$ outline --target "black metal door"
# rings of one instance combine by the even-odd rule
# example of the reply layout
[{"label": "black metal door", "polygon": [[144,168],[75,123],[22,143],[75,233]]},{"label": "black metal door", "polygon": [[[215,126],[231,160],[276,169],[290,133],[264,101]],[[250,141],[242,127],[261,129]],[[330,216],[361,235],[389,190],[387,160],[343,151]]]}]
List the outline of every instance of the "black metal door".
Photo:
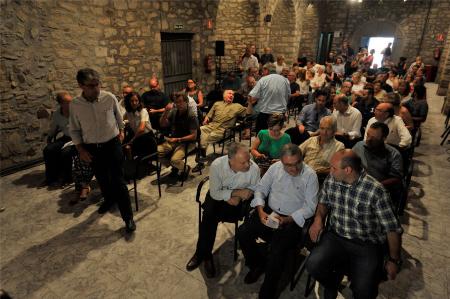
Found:
[{"label": "black metal door", "polygon": [[178,91],[184,88],[188,79],[192,78],[192,59],[191,46],[192,34],[184,33],[161,33],[161,51],[164,81],[164,92],[169,95],[173,92]]},{"label": "black metal door", "polygon": [[333,36],[333,32],[321,32],[320,35],[318,45],[316,60],[317,63],[321,64],[325,64],[327,58],[330,51],[331,51],[332,45]]}]

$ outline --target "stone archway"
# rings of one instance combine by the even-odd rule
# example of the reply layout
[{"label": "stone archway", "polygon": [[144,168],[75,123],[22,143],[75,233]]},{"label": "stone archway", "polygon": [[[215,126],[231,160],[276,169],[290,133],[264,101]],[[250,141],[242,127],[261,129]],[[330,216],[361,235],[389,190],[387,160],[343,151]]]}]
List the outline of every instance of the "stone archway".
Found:
[{"label": "stone archway", "polygon": [[359,45],[362,37],[366,36],[369,37],[377,36],[382,37],[395,37],[393,48],[392,55],[392,60],[394,63],[398,61],[399,57],[403,56],[404,51],[406,43],[406,41],[400,25],[394,22],[382,19],[374,19],[366,22],[362,24],[351,34],[350,39],[352,45]]},{"label": "stone archway", "polygon": [[296,27],[296,13],[294,4],[292,0],[280,0],[276,5],[272,15],[272,19],[270,27],[269,44],[275,57],[279,55],[284,55],[287,63],[291,63],[296,60],[298,48],[298,31]]}]

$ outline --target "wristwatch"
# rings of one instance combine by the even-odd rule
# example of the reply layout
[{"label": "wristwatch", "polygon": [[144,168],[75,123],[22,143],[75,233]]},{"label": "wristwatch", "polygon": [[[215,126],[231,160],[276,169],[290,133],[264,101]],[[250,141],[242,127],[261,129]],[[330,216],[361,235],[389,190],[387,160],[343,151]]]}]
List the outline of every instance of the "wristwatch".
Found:
[{"label": "wristwatch", "polygon": [[395,264],[399,267],[403,264],[402,263],[401,259],[395,259],[391,257],[389,257],[388,260],[389,261]]}]

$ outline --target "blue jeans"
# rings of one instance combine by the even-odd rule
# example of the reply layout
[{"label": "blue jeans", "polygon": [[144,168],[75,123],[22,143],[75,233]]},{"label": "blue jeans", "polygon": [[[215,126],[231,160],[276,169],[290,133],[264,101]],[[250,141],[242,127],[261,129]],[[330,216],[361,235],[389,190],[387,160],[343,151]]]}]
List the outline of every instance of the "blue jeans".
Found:
[{"label": "blue jeans", "polygon": [[365,299],[376,298],[378,293],[378,286],[381,277],[383,261],[383,248],[381,244],[376,244],[359,240],[351,240],[342,237],[333,232],[325,232],[318,245],[312,251],[306,264],[307,271],[318,281],[322,284],[327,294],[334,294],[333,298],[336,298],[338,286],[342,279],[343,275],[347,275],[351,282],[351,288],[355,299]]}]

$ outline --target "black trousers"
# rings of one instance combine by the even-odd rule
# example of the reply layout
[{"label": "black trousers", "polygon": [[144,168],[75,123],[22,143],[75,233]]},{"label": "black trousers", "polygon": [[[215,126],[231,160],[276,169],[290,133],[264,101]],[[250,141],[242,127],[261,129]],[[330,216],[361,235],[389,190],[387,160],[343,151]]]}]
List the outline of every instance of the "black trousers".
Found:
[{"label": "black trousers", "polygon": [[47,144],[43,151],[43,156],[45,164],[45,170],[46,180],[48,184],[54,182],[60,178],[66,182],[71,180],[72,176],[72,159],[73,147],[70,146],[63,149],[64,144],[65,144],[71,140],[71,138],[67,136],[62,136],[54,142]]},{"label": "black trousers", "polygon": [[91,166],[101,190],[103,196],[106,204],[112,204],[117,202],[121,215],[122,219],[126,221],[133,218],[133,215],[128,191],[123,174],[123,167],[124,157],[119,139],[116,137],[109,141],[101,144],[84,144],[85,149],[93,156]]},{"label": "black trousers", "polygon": [[196,255],[201,260],[212,258],[212,252],[216,236],[217,228],[219,222],[228,222],[232,223],[242,218],[243,210],[243,206],[242,201],[238,206],[233,206],[222,200],[214,200],[208,193],[202,206],[203,208],[203,213],[202,220],[200,224],[199,236],[197,244]]},{"label": "black trousers", "polygon": [[[260,267],[265,267],[265,278],[259,292],[259,298],[275,298],[277,293],[277,288],[286,263],[289,250],[296,247],[300,240],[302,228],[296,224],[292,223],[280,229],[272,229],[261,223],[257,211],[254,212],[239,228],[238,237],[241,248],[244,255],[246,264],[251,270]],[[260,237],[266,241],[270,247],[267,257],[263,256],[255,240]],[[265,211],[271,213],[270,209],[265,208]]]},{"label": "black trousers", "polygon": [[382,245],[373,243],[347,239],[340,236],[333,232],[325,232],[318,245],[312,251],[308,259],[306,266],[307,271],[318,281],[323,285],[327,294],[333,294],[332,298],[336,298],[337,294],[338,286],[341,281],[344,274],[349,276],[354,299],[369,299],[376,298],[378,293],[378,285],[380,281],[382,271],[383,249]]}]

